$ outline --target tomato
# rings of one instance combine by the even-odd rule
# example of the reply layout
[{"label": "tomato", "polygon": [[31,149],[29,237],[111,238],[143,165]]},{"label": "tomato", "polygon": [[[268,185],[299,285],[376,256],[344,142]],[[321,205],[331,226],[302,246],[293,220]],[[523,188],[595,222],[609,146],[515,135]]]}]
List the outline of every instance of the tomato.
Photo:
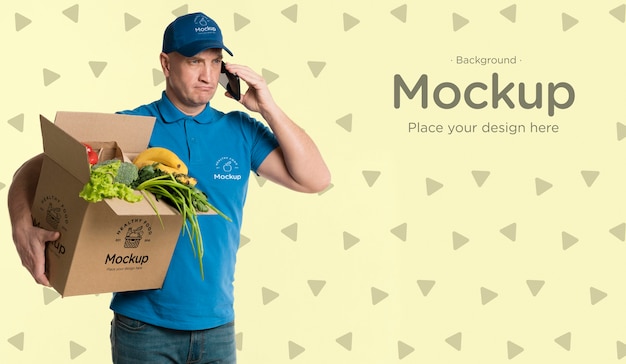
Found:
[{"label": "tomato", "polygon": [[94,150],[87,152],[88,158],[90,165],[94,165],[94,164],[98,163],[98,153],[97,154]]},{"label": "tomato", "polygon": [[85,146],[88,158],[90,165],[94,165],[94,164],[98,163],[98,153],[94,151],[92,147],[89,144],[83,143],[84,147]]}]

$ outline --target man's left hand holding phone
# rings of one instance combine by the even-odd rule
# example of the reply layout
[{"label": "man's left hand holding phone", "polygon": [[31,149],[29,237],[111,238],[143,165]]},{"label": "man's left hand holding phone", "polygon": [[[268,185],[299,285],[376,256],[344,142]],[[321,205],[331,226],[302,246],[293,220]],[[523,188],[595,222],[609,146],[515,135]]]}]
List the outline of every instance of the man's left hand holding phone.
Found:
[{"label": "man's left hand holding phone", "polygon": [[228,71],[225,66],[225,62],[222,62],[221,69],[221,73],[219,79],[220,85],[224,87],[230,95],[232,97],[236,100],[239,101],[241,97],[240,80],[238,76]]}]

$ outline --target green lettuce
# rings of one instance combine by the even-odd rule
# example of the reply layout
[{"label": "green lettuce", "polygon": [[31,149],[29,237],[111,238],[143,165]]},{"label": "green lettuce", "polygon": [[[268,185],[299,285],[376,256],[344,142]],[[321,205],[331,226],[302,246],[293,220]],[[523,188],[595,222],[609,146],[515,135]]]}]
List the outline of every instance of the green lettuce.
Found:
[{"label": "green lettuce", "polygon": [[[128,185],[118,181],[118,174],[121,166],[126,164],[117,159],[113,161],[92,166],[89,183],[88,181],[78,195],[87,201],[92,202],[99,202],[106,198],[119,198],[129,202],[136,202],[141,200],[142,196],[134,193],[134,190]],[[126,166],[121,168],[122,172],[127,172]]]}]

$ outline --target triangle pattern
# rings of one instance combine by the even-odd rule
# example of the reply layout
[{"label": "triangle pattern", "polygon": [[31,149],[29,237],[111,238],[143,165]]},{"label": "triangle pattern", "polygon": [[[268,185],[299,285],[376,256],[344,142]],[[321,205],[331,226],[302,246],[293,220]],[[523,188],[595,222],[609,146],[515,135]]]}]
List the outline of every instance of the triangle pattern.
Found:
[{"label": "triangle pattern", "polygon": [[524,351],[524,348],[523,348],[516,344],[508,340],[507,344],[507,348],[508,360],[512,359],[520,354]]},{"label": "triangle pattern", "polygon": [[453,25],[453,29],[455,32],[459,30],[465,26],[469,23],[469,20],[460,15],[456,13],[452,14]]},{"label": "triangle pattern", "polygon": [[79,6],[80,5],[76,4],[64,10],[63,13],[64,15],[74,22],[77,23],[79,19]]},{"label": "triangle pattern", "polygon": [[513,23],[517,22],[516,21],[516,14],[517,6],[518,5],[514,4],[500,11],[500,14]]},{"label": "triangle pattern", "polygon": [[48,305],[49,304],[60,297],[62,296],[59,293],[52,289],[45,287],[43,287],[43,297],[44,305]]},{"label": "triangle pattern", "polygon": [[237,13],[234,13],[234,27],[235,31],[238,31],[250,24],[251,21],[245,17]]},{"label": "triangle pattern", "polygon": [[0,182],[0,190],[4,189],[6,186],[4,183]]},{"label": "triangle pattern", "polygon": [[350,351],[352,348],[352,344],[353,336],[352,332],[350,332],[336,339],[336,342],[347,350]]},{"label": "triangle pattern", "polygon": [[626,241],[626,223],[623,223],[609,230],[609,232],[617,238],[622,241]]},{"label": "triangle pattern", "polygon": [[481,301],[484,306],[493,300],[498,297],[498,294],[484,287],[481,287]]},{"label": "triangle pattern", "polygon": [[460,235],[457,231],[452,233],[453,239],[453,249],[456,250],[460,248],[469,242],[469,239],[461,234]]},{"label": "triangle pattern", "polygon": [[626,125],[622,123],[618,122],[617,125],[617,135],[618,141],[620,141],[625,138],[626,138]]},{"label": "triangle pattern", "polygon": [[16,348],[21,351],[23,351],[24,347],[24,339],[25,335],[24,332],[22,332],[12,337],[7,340],[10,344]]},{"label": "triangle pattern", "polygon": [[536,296],[543,287],[545,283],[545,281],[541,280],[527,280],[526,282],[533,296]]},{"label": "triangle pattern", "polygon": [[264,305],[266,305],[273,301],[280,296],[279,295],[278,293],[269,289],[263,286],[262,291],[262,300]]},{"label": "triangle pattern", "polygon": [[266,69],[262,69],[262,76],[265,80],[268,85],[280,77],[279,76],[279,75]]},{"label": "triangle pattern", "polygon": [[240,234],[240,241],[239,248],[241,248],[251,242],[251,239],[244,235]]},{"label": "triangle pattern", "polygon": [[343,13],[343,19],[344,31],[348,31],[360,23],[360,20],[347,13]]},{"label": "triangle pattern", "polygon": [[318,296],[319,294],[326,284],[326,281],[320,280],[310,280],[307,282],[314,296]]},{"label": "triangle pattern", "polygon": [[298,6],[299,5],[295,4],[281,11],[282,14],[288,19],[295,23],[297,22],[298,8]]},{"label": "triangle pattern", "polygon": [[372,187],[380,176],[382,172],[376,171],[363,171],[362,173],[369,187]]},{"label": "triangle pattern", "polygon": [[95,77],[98,78],[106,67],[107,66],[107,62],[93,61],[89,61],[89,65]]},{"label": "triangle pattern", "polygon": [[8,120],[8,124],[15,128],[16,129],[21,132],[23,132],[24,128],[24,114],[20,114]]},{"label": "triangle pattern", "polygon": [[539,178],[535,178],[536,193],[538,197],[553,187],[554,186],[550,183],[546,181]]},{"label": "triangle pattern", "polygon": [[591,304],[594,305],[606,298],[608,294],[596,288],[592,287],[590,289],[590,296]]},{"label": "triangle pattern", "polygon": [[474,178],[476,183],[477,183],[478,187],[482,187],[488,177],[489,177],[490,173],[489,171],[472,171],[472,174]]},{"label": "triangle pattern", "polygon": [[302,354],[305,350],[305,348],[299,345],[292,341],[288,341],[289,359],[293,359]]},{"label": "triangle pattern", "polygon": [[618,20],[623,23],[626,22],[626,4],[623,4],[611,10],[609,13]]},{"label": "triangle pattern", "polygon": [[157,86],[162,83],[165,82],[165,77],[162,71],[163,70],[161,70],[154,68],[152,70],[153,81],[153,85],[156,86]]},{"label": "triangle pattern", "polygon": [[419,288],[423,295],[424,296],[428,296],[428,295],[434,286],[436,282],[437,281],[431,280],[418,280],[417,283]]},{"label": "triangle pattern", "polygon": [[236,345],[236,349],[239,351],[241,351],[243,347],[243,333],[237,333],[235,336]]},{"label": "triangle pattern", "polygon": [[426,183],[427,195],[429,196],[433,194],[443,188],[443,184],[437,181],[430,178],[426,178]]},{"label": "triangle pattern", "polygon": [[349,249],[355,245],[360,242],[360,239],[353,235],[349,233],[344,231],[343,234],[343,238],[344,250],[348,250]]},{"label": "triangle pattern", "polygon": [[579,21],[575,18],[565,13],[562,13],[562,27],[563,31],[567,31],[577,24],[578,24]]},{"label": "triangle pattern", "polygon": [[322,195],[334,187],[334,184],[330,183],[327,188],[319,192],[318,195],[320,196]]},{"label": "triangle pattern", "polygon": [[347,131],[350,132],[352,131],[352,114],[347,114],[336,121],[336,123]]},{"label": "triangle pattern", "polygon": [[141,23],[141,20],[128,13],[125,13],[124,16],[125,31],[130,31]]},{"label": "triangle pattern", "polygon": [[399,359],[403,359],[407,356],[414,352],[415,349],[411,346],[401,341],[398,341],[398,355]]},{"label": "triangle pattern", "polygon": [[15,27],[16,31],[20,31],[27,26],[32,23],[32,20],[18,13],[15,13]]},{"label": "triangle pattern", "polygon": [[445,340],[448,344],[457,350],[460,351],[462,346],[462,334],[463,333],[459,332],[449,337]]},{"label": "triangle pattern", "polygon": [[562,233],[562,246],[563,250],[566,250],[570,248],[577,243],[578,243],[579,239],[572,235],[564,231]]},{"label": "triangle pattern", "polygon": [[60,75],[48,69],[44,68],[43,70],[44,86],[48,86],[60,78]]},{"label": "triangle pattern", "polygon": [[295,223],[288,226],[281,230],[282,233],[286,236],[293,241],[297,241],[298,225],[299,224]]},{"label": "triangle pattern", "polygon": [[407,4],[404,4],[392,10],[391,9],[391,14],[396,18],[401,21],[401,22],[406,23],[407,17]]},{"label": "triangle pattern", "polygon": [[255,180],[256,180],[259,187],[263,187],[267,180],[266,178],[256,174],[254,174]]},{"label": "triangle pattern", "polygon": [[375,287],[372,287],[371,290],[372,304],[375,305],[379,303],[388,297],[388,293],[381,290]]},{"label": "triangle pattern", "polygon": [[175,17],[177,17],[188,14],[188,6],[189,5],[185,4],[173,10],[172,13]]},{"label": "triangle pattern", "polygon": [[626,356],[626,344],[620,341],[617,341],[617,355],[618,361]]},{"label": "triangle pattern", "polygon": [[599,175],[600,171],[581,171],[581,174],[587,186],[590,187],[593,185]]},{"label": "triangle pattern", "polygon": [[312,61],[308,61],[308,65],[314,77],[317,78],[325,67],[326,66],[326,62]]},{"label": "triangle pattern", "polygon": [[563,348],[568,351],[570,351],[571,347],[571,331],[567,333],[562,335],[558,337],[554,340],[557,344]]},{"label": "triangle pattern", "polygon": [[391,229],[391,233],[400,239],[400,240],[405,241],[407,240],[407,223],[404,223],[400,225]]},{"label": "triangle pattern", "polygon": [[69,341],[70,351],[70,357],[72,360],[83,354],[86,350],[87,349],[73,341]]},{"label": "triangle pattern", "polygon": [[516,239],[516,227],[517,227],[516,223],[513,223],[501,229],[500,232],[509,239],[514,242]]}]

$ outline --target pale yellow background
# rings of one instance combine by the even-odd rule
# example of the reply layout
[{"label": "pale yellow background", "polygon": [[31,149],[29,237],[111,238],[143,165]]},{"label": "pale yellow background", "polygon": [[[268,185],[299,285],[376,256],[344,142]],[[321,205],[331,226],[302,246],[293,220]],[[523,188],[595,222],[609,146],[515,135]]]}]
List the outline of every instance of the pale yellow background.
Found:
[{"label": "pale yellow background", "polygon": [[[624,68],[626,25],[608,13],[622,3],[613,1],[409,1],[405,2],[321,1],[4,1],[0,6],[2,97],[0,140],[3,167],[0,171],[0,199],[4,206],[13,171],[27,158],[41,151],[38,114],[53,118],[57,110],[113,112],[156,100],[164,86],[154,80],[163,29],[179,11],[204,11],[219,22],[234,57],[226,61],[245,64],[266,75],[278,75],[269,85],[279,103],[317,142],[333,172],[333,186],[322,194],[300,195],[252,178],[236,279],[237,327],[240,363],[523,363],[614,363],[625,354],[621,344],[626,341],[626,243],[609,231],[626,221],[625,142],[618,139],[618,123],[626,123],[624,108],[626,76]],[[0,210],[1,237],[0,260],[2,323],[0,330],[0,360],[4,363],[109,363],[109,295],[57,299],[53,292],[35,284],[20,263],[12,243],[8,217],[5,208]],[[393,109],[393,74],[401,74],[410,86],[427,73],[432,87],[445,80],[462,86],[478,81],[490,84],[491,73],[498,72],[502,83],[524,82],[533,90],[535,83],[568,82],[576,89],[575,105],[548,118],[547,110],[497,109],[473,110],[461,105],[452,110],[421,109],[417,100],[403,98],[401,109]],[[445,124],[520,123],[559,124],[558,135],[422,135],[406,131],[410,122]],[[518,57],[516,66],[455,65],[455,56]],[[235,108],[237,104],[218,95],[212,105],[222,109]],[[452,13],[465,17],[470,23],[454,32]],[[499,12],[516,3],[516,22],[511,22]],[[588,187],[580,171],[599,171],[598,178]],[[472,171],[491,172],[482,187],[473,178]],[[580,21],[564,32],[562,12]],[[542,194],[536,193],[536,177],[553,186]],[[107,63],[98,78],[88,64],[93,61]],[[78,23],[62,13],[78,3]],[[61,76],[45,87],[44,68]],[[499,231],[516,223],[515,242]],[[16,32],[15,13],[32,22]],[[24,113],[23,132],[7,122]],[[563,231],[576,238],[576,245],[563,248]],[[432,289],[424,295],[417,281],[436,281]],[[297,4],[296,22],[280,12]],[[470,240],[454,250],[453,232]],[[545,282],[535,297],[526,281]],[[126,31],[125,12],[141,22]],[[489,303],[481,300],[482,287],[497,295]],[[391,13],[406,4],[406,23]],[[438,191],[427,190],[427,178],[443,185]],[[321,291],[315,293],[308,281],[324,281]],[[318,75],[308,64],[325,64]],[[396,228],[406,226],[406,239]],[[509,93],[515,101],[518,88]]]}]

